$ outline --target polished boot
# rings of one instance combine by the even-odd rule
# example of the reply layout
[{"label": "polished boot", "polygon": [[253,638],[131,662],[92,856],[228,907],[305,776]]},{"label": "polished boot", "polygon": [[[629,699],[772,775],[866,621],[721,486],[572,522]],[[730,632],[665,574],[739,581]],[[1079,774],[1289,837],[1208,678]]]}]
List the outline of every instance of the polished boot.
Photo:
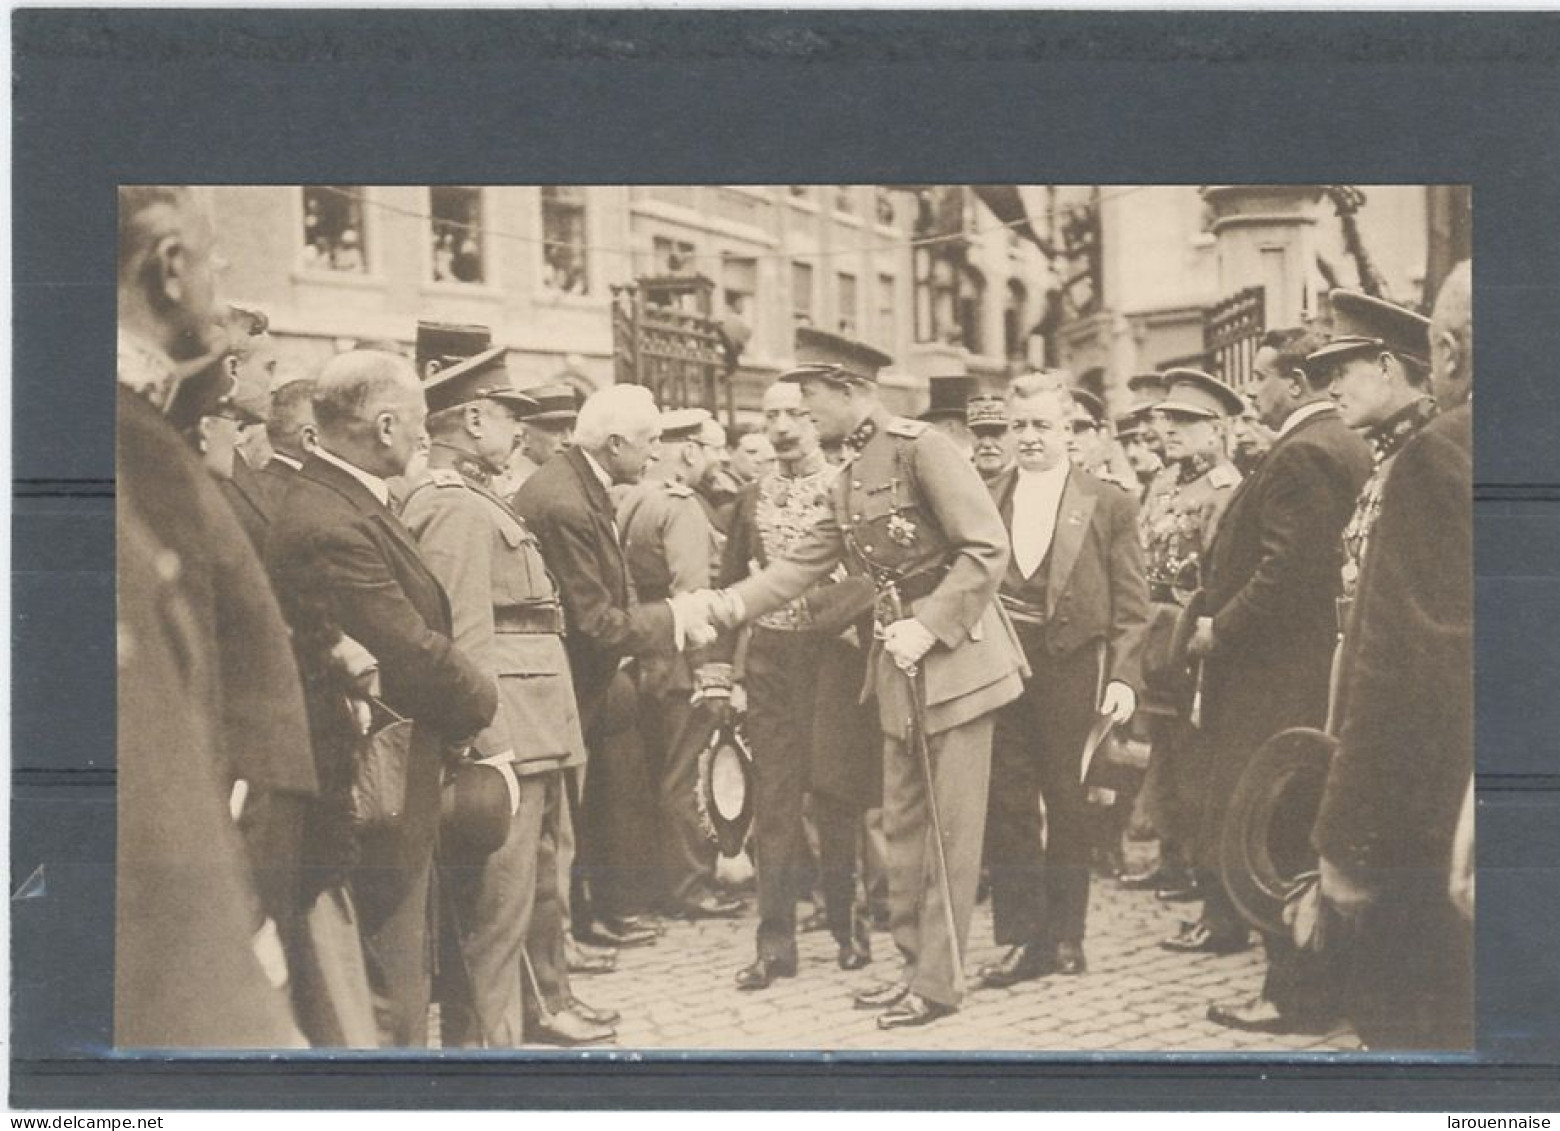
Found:
[{"label": "polished boot", "polygon": [[853,1000],[856,1009],[883,1009],[897,1005],[910,994],[908,985],[897,982],[879,984],[872,988],[856,994]]},{"label": "polished boot", "polygon": [[571,937],[566,937],[564,941],[564,950],[567,967],[570,973],[576,975],[592,975],[608,973],[615,970],[617,962],[617,950],[610,948],[587,947]]},{"label": "polished boot", "polygon": [[659,938],[658,933],[653,928],[635,926],[631,928],[624,920],[613,922],[602,921],[576,928],[576,939],[589,946],[618,949],[651,945]]},{"label": "polished boot", "polygon": [[900,1002],[877,1017],[877,1027],[884,1030],[923,1026],[955,1012],[954,1007],[933,1002],[913,993],[907,993]]},{"label": "polished boot", "polygon": [[584,1020],[593,1024],[605,1026],[614,1026],[622,1019],[619,1011],[591,1006],[577,997],[571,997],[568,1007],[568,1011],[576,1014]]},{"label": "polished boot", "polygon": [[738,989],[744,991],[755,991],[768,988],[777,977],[794,977],[797,972],[797,964],[794,957],[789,961],[761,956],[750,965],[739,970],[734,980]]},{"label": "polished boot", "polygon": [[871,949],[854,940],[848,940],[840,944],[837,956],[837,963],[840,969],[850,971],[859,970],[871,963]]},{"label": "polished boot", "polygon": [[565,1047],[575,1047],[584,1045],[605,1043],[615,1038],[615,1031],[611,1026],[593,1023],[571,1010],[565,1010],[538,1018],[526,1027],[526,1040],[531,1043]]},{"label": "polished boot", "polygon": [[1085,974],[1089,965],[1081,942],[1064,941],[1057,944],[1055,955],[1055,973],[1065,976],[1075,976]]},{"label": "polished boot", "polygon": [[1182,922],[1178,931],[1175,935],[1161,941],[1160,947],[1167,950],[1186,953],[1232,954],[1245,950],[1249,945],[1249,932],[1242,928],[1232,932],[1217,932],[1204,921],[1192,922]]},{"label": "polished boot", "polygon": [[998,961],[981,966],[977,973],[978,985],[984,988],[1004,988],[1048,975],[1056,970],[1055,956],[1039,943],[1014,945]]}]

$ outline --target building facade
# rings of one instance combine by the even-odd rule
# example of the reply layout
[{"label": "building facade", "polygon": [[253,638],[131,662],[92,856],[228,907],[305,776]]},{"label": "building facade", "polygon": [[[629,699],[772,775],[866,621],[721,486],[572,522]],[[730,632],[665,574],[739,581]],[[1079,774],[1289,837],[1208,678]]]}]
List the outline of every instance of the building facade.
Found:
[{"label": "building facade", "polygon": [[789,364],[794,327],[807,323],[871,341],[897,360],[885,379],[897,409],[917,411],[928,376],[968,370],[998,383],[1032,361],[1028,330],[1038,316],[1048,277],[1048,260],[1038,247],[1013,235],[970,191],[959,187],[840,185],[748,186],[216,186],[208,191],[229,269],[228,293],[269,313],[286,365],[305,372],[355,342],[410,345],[418,318],[482,323],[510,350],[511,368],[522,386],[566,375],[585,388],[613,380],[612,290],[645,275],[700,274],[712,281],[712,317],[744,323],[749,335],[736,379],[739,406],[751,413],[766,380]]}]

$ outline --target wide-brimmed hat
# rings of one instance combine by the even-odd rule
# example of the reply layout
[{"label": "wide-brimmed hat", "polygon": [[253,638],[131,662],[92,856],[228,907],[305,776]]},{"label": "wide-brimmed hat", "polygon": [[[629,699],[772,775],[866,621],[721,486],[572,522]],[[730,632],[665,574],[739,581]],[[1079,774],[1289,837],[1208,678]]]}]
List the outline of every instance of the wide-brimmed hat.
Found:
[{"label": "wide-brimmed hat", "polygon": [[1284,907],[1318,868],[1318,856],[1310,841],[1337,741],[1323,730],[1293,727],[1270,738],[1252,755],[1231,797],[1223,827],[1220,859],[1224,883],[1235,906],[1252,925],[1271,934],[1285,934]]}]

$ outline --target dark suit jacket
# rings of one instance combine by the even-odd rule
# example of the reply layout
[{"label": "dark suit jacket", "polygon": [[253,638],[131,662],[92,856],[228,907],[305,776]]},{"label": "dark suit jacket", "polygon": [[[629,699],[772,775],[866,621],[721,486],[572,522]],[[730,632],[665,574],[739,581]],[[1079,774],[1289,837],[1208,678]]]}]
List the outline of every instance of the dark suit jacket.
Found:
[{"label": "dark suit jacket", "polygon": [[[1137,533],[1137,504],[1127,492],[1072,467],[1063,490],[1050,552],[1046,591],[1047,617],[1040,636],[1049,655],[1067,657],[1084,646],[1103,642],[1106,646],[1105,681],[1123,681],[1141,695],[1141,655],[1148,608],[1147,589]],[[1013,495],[1019,471],[1013,466],[987,483],[1004,521],[1011,543]]]},{"label": "dark suit jacket", "polygon": [[566,621],[566,643],[582,718],[589,732],[601,700],[622,658],[673,648],[673,616],[665,601],[636,604],[614,521],[615,507],[581,450],[573,448],[547,462],[528,478],[514,497],[513,504],[536,537],[549,570],[557,581]]},{"label": "dark suit jacket", "polygon": [[277,498],[276,489],[263,473],[252,469],[241,455],[235,455],[232,478],[218,481],[220,489],[233,509],[234,513],[256,551],[263,554],[266,539]]},{"label": "dark suit jacket", "polygon": [[[403,849],[414,857],[430,844],[438,808],[439,771],[442,754],[488,725],[498,705],[493,680],[453,646],[450,608],[443,589],[424,564],[409,531],[364,486],[340,468],[310,456],[278,506],[267,548],[267,561],[288,619],[300,633],[346,633],[373,654],[379,663],[383,702],[392,710],[414,721]],[[321,780],[338,800],[343,786],[350,789],[351,767],[340,765],[341,748],[319,742]],[[311,720],[332,714],[325,704],[311,703]],[[320,836],[334,839],[339,830],[319,829]],[[333,694],[328,688],[311,688],[311,693]]]},{"label": "dark suit jacket", "polygon": [[1329,677],[1337,633],[1335,602],[1340,587],[1341,534],[1372,464],[1367,444],[1329,408],[1304,420],[1279,439],[1234,494],[1204,560],[1204,615],[1213,615],[1216,652],[1204,662],[1202,730],[1212,757],[1204,834],[1208,853],[1216,851],[1227,800],[1251,756],[1271,735],[1296,726],[1322,727],[1326,719]]},{"label": "dark suit jacket", "polygon": [[1334,758],[1316,830],[1317,847],[1328,859],[1360,869],[1431,869],[1445,880],[1453,828],[1472,767],[1472,615],[1471,410],[1465,405],[1439,417],[1401,449],[1387,479],[1360,582],[1344,660],[1345,704],[1339,727],[1339,750]]}]

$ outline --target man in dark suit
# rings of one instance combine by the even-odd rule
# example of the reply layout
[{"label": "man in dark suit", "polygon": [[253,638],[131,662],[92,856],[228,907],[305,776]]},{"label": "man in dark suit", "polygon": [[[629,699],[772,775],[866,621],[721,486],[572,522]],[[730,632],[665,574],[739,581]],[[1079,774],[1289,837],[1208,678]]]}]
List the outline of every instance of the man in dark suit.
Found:
[{"label": "man in dark suit", "polygon": [[1323,896],[1351,921],[1348,960],[1346,1010],[1365,1044],[1372,1049],[1469,1049],[1473,1042],[1471,926],[1457,914],[1447,891],[1454,829],[1472,771],[1472,614],[1471,429],[1472,339],[1470,276],[1464,263],[1444,283],[1430,327],[1431,382],[1441,414],[1401,448],[1387,477],[1358,588],[1343,670],[1348,686],[1333,760],[1315,832]]},{"label": "man in dark suit", "polygon": [[[355,350],[332,359],[320,376],[313,403],[321,438],[281,502],[270,537],[267,557],[279,595],[296,631],[315,631],[321,622],[340,629],[376,657],[384,706],[413,721],[403,817],[398,828],[363,835],[349,883],[360,917],[370,985],[376,994],[382,1038],[393,1047],[426,1046],[430,979],[430,882],[444,758],[491,722],[498,704],[493,680],[455,648],[447,596],[425,564],[411,535],[389,509],[386,478],[403,473],[423,433],[424,395],[410,364],[394,354]],[[336,853],[343,839],[339,823],[350,820],[350,768],[320,766],[320,777],[337,788],[317,813],[308,850]],[[350,862],[316,857],[310,863],[329,870]]]},{"label": "man in dark suit", "polygon": [[580,409],[572,446],[531,473],[512,502],[534,534],[558,586],[567,624],[566,643],[588,754],[583,784],[577,789],[578,885],[572,904],[574,932],[585,941],[626,946],[654,941],[655,933],[633,913],[643,909],[651,878],[644,851],[651,836],[646,798],[652,796],[635,719],[637,705],[632,682],[623,670],[624,661],[714,639],[689,635],[708,626],[702,600],[689,593],[640,604],[633,590],[609,488],[638,482],[658,444],[661,417],[647,388],[623,384],[598,391]]},{"label": "man in dark suit", "polygon": [[[983,985],[1001,987],[1053,973],[1077,976],[1088,968],[1083,948],[1093,842],[1082,761],[1087,736],[1100,712],[1126,724],[1135,709],[1140,680],[1141,644],[1147,613],[1147,594],[1136,527],[1137,507],[1130,494],[1072,465],[1068,457],[1072,405],[1065,385],[1055,375],[1036,375],[1016,380],[1010,389],[1009,416],[1018,463],[989,482],[1013,548],[998,595],[1015,626],[1032,674],[1021,696],[999,713],[994,737],[987,847],[996,941],[1009,947],[1004,957],[980,970]],[[1045,842],[1042,850],[1040,805],[1044,798]]]},{"label": "man in dark suit", "polygon": [[286,935],[293,890],[297,815],[316,789],[299,682],[282,620],[258,560],[206,471],[165,417],[186,380],[210,369],[214,357],[212,225],[186,187],[133,186],[119,189],[117,513],[119,541],[119,712],[115,1042],[120,1047],[299,1047],[302,1043],[285,988],[290,973],[277,934]]},{"label": "man in dark suit", "polygon": [[[1268,737],[1293,726],[1321,727],[1326,720],[1331,666],[1337,632],[1335,605],[1341,556],[1341,532],[1372,464],[1368,447],[1341,419],[1322,385],[1303,363],[1326,339],[1318,332],[1292,328],[1269,332],[1255,356],[1252,399],[1263,424],[1278,433],[1272,449],[1237,490],[1219,526],[1204,568],[1205,620],[1191,641],[1190,650],[1205,657],[1203,719],[1211,757],[1210,782],[1201,838],[1199,887],[1205,894],[1203,921],[1214,942],[1246,929],[1218,878],[1218,858],[1225,807],[1249,758]],[[1333,1019],[1330,980],[1283,937],[1264,936],[1270,965],[1262,993],[1249,1001],[1212,1006],[1210,1019],[1233,1028],[1274,1032],[1324,1025]]]}]

